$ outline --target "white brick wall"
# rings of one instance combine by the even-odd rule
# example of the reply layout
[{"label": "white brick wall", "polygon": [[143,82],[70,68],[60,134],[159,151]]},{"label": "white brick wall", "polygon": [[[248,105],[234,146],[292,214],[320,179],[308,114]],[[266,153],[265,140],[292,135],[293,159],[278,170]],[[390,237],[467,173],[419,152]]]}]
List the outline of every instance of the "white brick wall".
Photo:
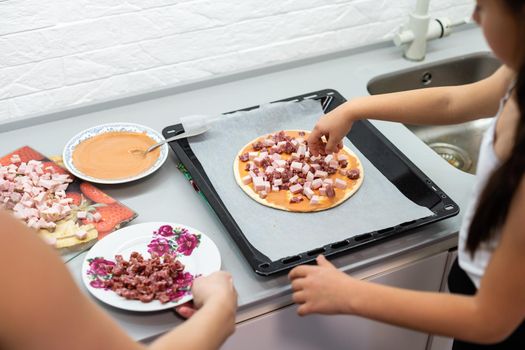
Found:
[{"label": "white brick wall", "polygon": [[[47,111],[173,85],[223,74],[364,45],[388,39],[390,34],[407,19],[407,13],[415,6],[415,0],[264,0],[0,0],[0,117],[0,121]],[[469,16],[474,0],[432,0],[431,10],[433,15],[444,15],[455,19]]]}]

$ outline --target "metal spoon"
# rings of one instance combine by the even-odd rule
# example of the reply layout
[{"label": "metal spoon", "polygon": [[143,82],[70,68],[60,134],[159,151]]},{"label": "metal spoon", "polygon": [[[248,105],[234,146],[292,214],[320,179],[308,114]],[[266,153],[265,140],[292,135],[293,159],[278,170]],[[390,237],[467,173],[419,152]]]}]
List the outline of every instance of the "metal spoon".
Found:
[{"label": "metal spoon", "polygon": [[201,134],[205,132],[210,129],[210,125],[207,123],[200,125],[196,126],[191,130],[174,136],[157,143],[151,146],[147,150],[138,149],[134,149],[130,150],[130,153],[138,155],[146,156],[150,152],[159,147],[167,143],[177,140],[194,136]]}]

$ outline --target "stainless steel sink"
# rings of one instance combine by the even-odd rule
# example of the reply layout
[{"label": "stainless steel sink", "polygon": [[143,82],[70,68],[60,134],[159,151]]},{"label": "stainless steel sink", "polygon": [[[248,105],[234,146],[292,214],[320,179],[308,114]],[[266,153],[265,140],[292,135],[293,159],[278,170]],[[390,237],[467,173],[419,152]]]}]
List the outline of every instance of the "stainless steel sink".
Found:
[{"label": "stainless steel sink", "polygon": [[[477,53],[420,66],[414,68],[391,73],[376,77],[368,83],[367,88],[370,94],[378,94],[424,88],[431,87],[468,84],[478,81],[487,77],[500,67],[501,63],[489,53]],[[452,165],[466,172],[475,174],[477,165],[478,153],[482,135],[490,123],[490,119],[485,119],[456,125],[438,126],[422,126],[406,125],[412,132]]]}]

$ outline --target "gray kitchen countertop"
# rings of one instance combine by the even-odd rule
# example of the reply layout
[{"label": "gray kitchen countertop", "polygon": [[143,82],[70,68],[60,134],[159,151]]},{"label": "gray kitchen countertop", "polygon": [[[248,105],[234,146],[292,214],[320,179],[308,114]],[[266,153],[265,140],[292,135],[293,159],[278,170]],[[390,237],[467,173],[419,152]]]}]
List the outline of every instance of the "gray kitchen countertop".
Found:
[{"label": "gray kitchen countertop", "polygon": [[[140,123],[161,131],[164,127],[177,123],[181,116],[193,114],[217,114],[328,88],[335,89],[348,99],[368,94],[365,86],[371,78],[389,72],[472,53],[489,51],[479,29],[470,27],[443,39],[429,43],[427,59],[419,64],[402,59],[401,50],[388,43],[298,61],[218,78],[91,105],[0,123],[0,154],[6,154],[19,146],[27,144],[47,155],[59,155],[69,138],[84,129],[98,124],[121,121]],[[132,224],[151,221],[166,221],[183,223],[203,231],[215,241],[221,252],[224,269],[232,272],[239,295],[239,322],[292,303],[291,292],[286,276],[260,277],[253,272],[231,238],[206,202],[200,198],[177,168],[175,156],[170,152],[167,162],[158,172],[146,178],[129,184],[100,186],[106,192],[137,211],[140,215]],[[402,259],[407,263],[455,247],[462,214],[455,217],[415,230],[411,233],[335,259],[334,263],[342,269],[360,278],[365,278],[389,269],[392,261]],[[372,121],[378,129],[462,208],[467,204],[473,176],[452,168],[405,127],[397,123]],[[140,314],[118,310],[106,305],[99,303],[134,339],[141,340],[160,334],[179,324],[181,320],[171,311],[146,314]],[[84,253],[67,264],[81,288],[87,293],[80,280],[80,270]]]}]

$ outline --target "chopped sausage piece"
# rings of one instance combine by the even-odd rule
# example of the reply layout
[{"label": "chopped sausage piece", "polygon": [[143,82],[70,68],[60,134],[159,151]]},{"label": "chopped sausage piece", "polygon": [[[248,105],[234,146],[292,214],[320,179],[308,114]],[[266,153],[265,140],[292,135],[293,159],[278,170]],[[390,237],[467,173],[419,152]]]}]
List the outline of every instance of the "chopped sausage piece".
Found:
[{"label": "chopped sausage piece", "polygon": [[292,203],[298,203],[304,200],[304,198],[302,197],[292,197],[289,202]]},{"label": "chopped sausage piece", "polygon": [[252,148],[256,151],[259,151],[264,148],[264,146],[262,142],[260,141],[258,141],[252,144]]},{"label": "chopped sausage piece", "polygon": [[354,180],[359,179],[360,175],[360,173],[359,169],[352,169],[347,172],[347,177],[352,180]]},{"label": "chopped sausage piece", "polygon": [[239,157],[239,159],[243,162],[247,162],[250,158],[249,153],[246,152],[246,153],[241,154]]},{"label": "chopped sausage piece", "polygon": [[121,255],[115,255],[115,262],[108,261],[100,258],[97,262],[97,271],[104,271],[109,278],[98,279],[96,285],[90,284],[96,288],[102,288],[112,290],[117,294],[127,299],[138,300],[145,303],[151,302],[153,300],[158,300],[162,303],[176,300],[180,298],[179,289],[188,287],[193,281],[193,276],[184,271],[184,265],[173,256],[169,254],[159,256],[153,253],[151,259],[144,259],[141,254],[133,251],[128,261],[123,259]]}]

